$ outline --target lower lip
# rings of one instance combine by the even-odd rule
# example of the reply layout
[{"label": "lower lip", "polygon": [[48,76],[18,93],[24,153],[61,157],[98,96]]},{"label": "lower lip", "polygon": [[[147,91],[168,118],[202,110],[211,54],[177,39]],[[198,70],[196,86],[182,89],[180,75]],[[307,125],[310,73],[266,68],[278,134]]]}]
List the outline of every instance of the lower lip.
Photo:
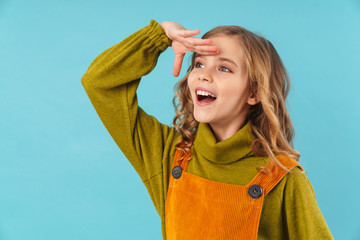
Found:
[{"label": "lower lip", "polygon": [[212,101],[206,101],[204,100],[200,102],[197,97],[196,95],[196,101],[197,105],[202,106],[206,106],[210,105],[216,101],[216,99]]}]

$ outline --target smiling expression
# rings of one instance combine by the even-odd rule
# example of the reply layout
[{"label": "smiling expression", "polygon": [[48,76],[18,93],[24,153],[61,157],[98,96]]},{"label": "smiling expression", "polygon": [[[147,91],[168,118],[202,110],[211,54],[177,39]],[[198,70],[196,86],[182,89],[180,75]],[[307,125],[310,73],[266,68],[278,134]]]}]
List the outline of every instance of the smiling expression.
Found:
[{"label": "smiling expression", "polygon": [[254,104],[251,97],[249,83],[242,48],[238,38],[234,36],[221,35],[212,37],[212,45],[218,46],[219,52],[217,55],[200,55],[196,57],[194,67],[188,77],[188,85],[194,105],[193,115],[196,121],[211,124],[209,126],[221,128],[228,127],[240,129],[245,119],[250,106]]}]

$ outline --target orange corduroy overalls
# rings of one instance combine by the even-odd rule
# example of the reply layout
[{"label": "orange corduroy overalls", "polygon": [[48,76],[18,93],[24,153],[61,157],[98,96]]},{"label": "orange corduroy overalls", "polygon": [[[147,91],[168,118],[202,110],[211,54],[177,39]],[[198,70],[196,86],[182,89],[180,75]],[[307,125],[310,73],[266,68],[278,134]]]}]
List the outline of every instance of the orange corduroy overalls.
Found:
[{"label": "orange corduroy overalls", "polygon": [[[172,173],[170,177],[166,203],[165,218],[166,234],[167,240],[248,240],[257,239],[257,235],[263,202],[264,198],[286,174],[287,172],[277,165],[270,161],[265,165],[272,172],[266,173],[260,172],[245,186],[236,185],[212,181],[186,172],[191,153],[187,154],[181,161],[182,152],[176,149],[173,165]],[[290,169],[296,166],[302,167],[298,162],[282,155],[277,156],[281,163]]]}]

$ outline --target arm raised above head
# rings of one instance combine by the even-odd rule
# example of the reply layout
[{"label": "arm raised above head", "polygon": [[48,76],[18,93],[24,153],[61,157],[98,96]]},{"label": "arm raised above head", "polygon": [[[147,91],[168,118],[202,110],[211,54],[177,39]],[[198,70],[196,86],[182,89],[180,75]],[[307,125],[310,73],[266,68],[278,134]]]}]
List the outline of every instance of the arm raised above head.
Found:
[{"label": "arm raised above head", "polygon": [[97,113],[108,131],[116,143],[134,167],[144,182],[148,179],[162,171],[161,160],[165,143],[176,136],[174,129],[160,123],[153,117],[146,114],[138,105],[136,91],[141,78],[151,72],[156,65],[159,55],[169,47],[172,42],[166,35],[160,26],[156,21],[151,20],[150,24],[132,34],[122,41],[106,50],[97,57],[91,64],[83,76],[81,82],[87,93]]}]

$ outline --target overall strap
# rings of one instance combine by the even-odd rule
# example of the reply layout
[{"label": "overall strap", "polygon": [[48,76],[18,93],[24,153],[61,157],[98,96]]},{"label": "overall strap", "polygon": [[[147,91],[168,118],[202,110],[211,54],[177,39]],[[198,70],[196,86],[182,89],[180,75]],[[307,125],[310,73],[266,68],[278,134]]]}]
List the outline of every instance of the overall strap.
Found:
[{"label": "overall strap", "polygon": [[[263,195],[266,196],[282,179],[288,172],[281,167],[273,161],[269,161],[265,166],[266,169],[271,171],[267,172],[259,172],[255,177],[249,184],[250,185],[258,185],[262,187],[263,191]],[[299,166],[301,170],[303,170],[302,166],[296,161],[290,158],[283,155],[278,155],[277,158],[284,166],[290,170],[297,166],[298,168]]]},{"label": "overall strap", "polygon": [[184,143],[181,143],[176,149],[174,157],[173,165],[173,169],[175,166],[179,166],[184,170],[182,171],[186,171],[188,166],[189,160],[191,157],[191,151],[187,153],[186,154],[182,160],[181,161],[181,157],[185,154],[180,148],[182,148],[184,145]]}]

